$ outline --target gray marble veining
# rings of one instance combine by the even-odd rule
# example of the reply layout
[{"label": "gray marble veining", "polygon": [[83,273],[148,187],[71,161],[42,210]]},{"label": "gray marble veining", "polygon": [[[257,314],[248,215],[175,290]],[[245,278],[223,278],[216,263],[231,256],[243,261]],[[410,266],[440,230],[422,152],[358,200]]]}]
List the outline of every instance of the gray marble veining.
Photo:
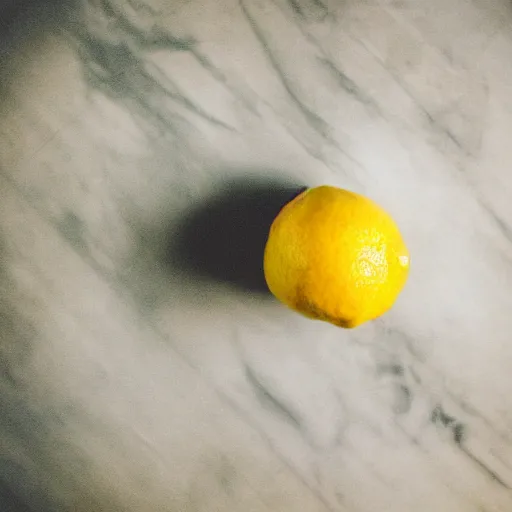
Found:
[{"label": "gray marble veining", "polygon": [[[0,70],[0,488],[5,510],[70,511],[305,511],[368,512],[372,511],[507,512],[512,509],[512,281],[511,134],[512,128],[512,7],[508,1],[332,0],[86,0],[69,3],[30,3],[4,16]],[[239,262],[257,267],[263,227],[280,203],[298,188],[325,182],[365,193],[385,206],[397,220],[412,252],[411,280],[393,310],[379,320],[350,332],[301,318],[270,298]]]}]

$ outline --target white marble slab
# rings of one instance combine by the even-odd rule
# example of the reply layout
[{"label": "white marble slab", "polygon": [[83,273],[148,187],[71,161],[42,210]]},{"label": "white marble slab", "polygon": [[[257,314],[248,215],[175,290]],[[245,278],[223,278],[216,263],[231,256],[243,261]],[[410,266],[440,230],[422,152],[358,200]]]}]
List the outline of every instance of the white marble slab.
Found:
[{"label": "white marble slab", "polygon": [[[512,145],[512,6],[506,1],[270,0],[89,0],[66,6],[33,4],[4,22],[0,77],[0,489],[36,511],[232,512],[237,511],[438,512],[509,512],[512,508],[512,207]],[[410,281],[391,313],[352,332],[305,319],[284,308],[261,290],[252,269],[259,260],[256,241],[275,206],[297,187],[322,183],[347,187],[373,197],[393,214],[405,235],[413,257]],[[222,266],[212,237],[223,242],[233,265]]]}]

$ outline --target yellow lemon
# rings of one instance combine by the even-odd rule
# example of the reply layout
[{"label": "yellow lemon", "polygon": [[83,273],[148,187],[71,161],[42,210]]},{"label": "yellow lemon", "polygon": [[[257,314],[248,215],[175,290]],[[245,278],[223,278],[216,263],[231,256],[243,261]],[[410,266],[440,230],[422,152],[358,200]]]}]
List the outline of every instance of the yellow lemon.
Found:
[{"label": "yellow lemon", "polygon": [[304,191],[282,209],[272,224],[265,249],[264,260],[265,278],[271,292],[286,305],[308,317],[326,321],[345,328],[352,328],[381,315],[392,306],[406,281],[409,267],[409,254],[398,228],[390,215],[370,199],[356,193],[330,186],[321,186]]}]

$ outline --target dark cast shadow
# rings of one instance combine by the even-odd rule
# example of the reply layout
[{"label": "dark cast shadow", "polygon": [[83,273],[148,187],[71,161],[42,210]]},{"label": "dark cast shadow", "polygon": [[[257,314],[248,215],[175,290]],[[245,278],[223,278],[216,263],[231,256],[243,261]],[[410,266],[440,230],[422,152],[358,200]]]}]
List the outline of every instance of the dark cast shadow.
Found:
[{"label": "dark cast shadow", "polygon": [[218,194],[195,207],[184,216],[177,233],[169,243],[169,254],[173,254],[173,260],[181,269],[196,275],[206,276],[217,281],[229,283],[245,291],[265,294],[269,293],[263,273],[263,255],[271,224],[283,206],[308,187],[303,184],[286,179],[240,178],[226,183]]}]

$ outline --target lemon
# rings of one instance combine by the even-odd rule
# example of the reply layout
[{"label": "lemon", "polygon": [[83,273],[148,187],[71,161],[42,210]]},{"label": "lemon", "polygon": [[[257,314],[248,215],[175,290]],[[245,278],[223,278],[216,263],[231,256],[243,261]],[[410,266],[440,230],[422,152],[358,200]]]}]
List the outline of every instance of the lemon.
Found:
[{"label": "lemon", "polygon": [[264,252],[264,272],[268,287],[275,297],[294,310],[310,318],[326,321],[344,328],[352,328],[381,315],[391,308],[406,281],[409,268],[409,253],[397,226],[389,214],[371,200],[361,195],[342,189],[330,186],[321,186],[306,190],[284,206],[272,223]]}]

